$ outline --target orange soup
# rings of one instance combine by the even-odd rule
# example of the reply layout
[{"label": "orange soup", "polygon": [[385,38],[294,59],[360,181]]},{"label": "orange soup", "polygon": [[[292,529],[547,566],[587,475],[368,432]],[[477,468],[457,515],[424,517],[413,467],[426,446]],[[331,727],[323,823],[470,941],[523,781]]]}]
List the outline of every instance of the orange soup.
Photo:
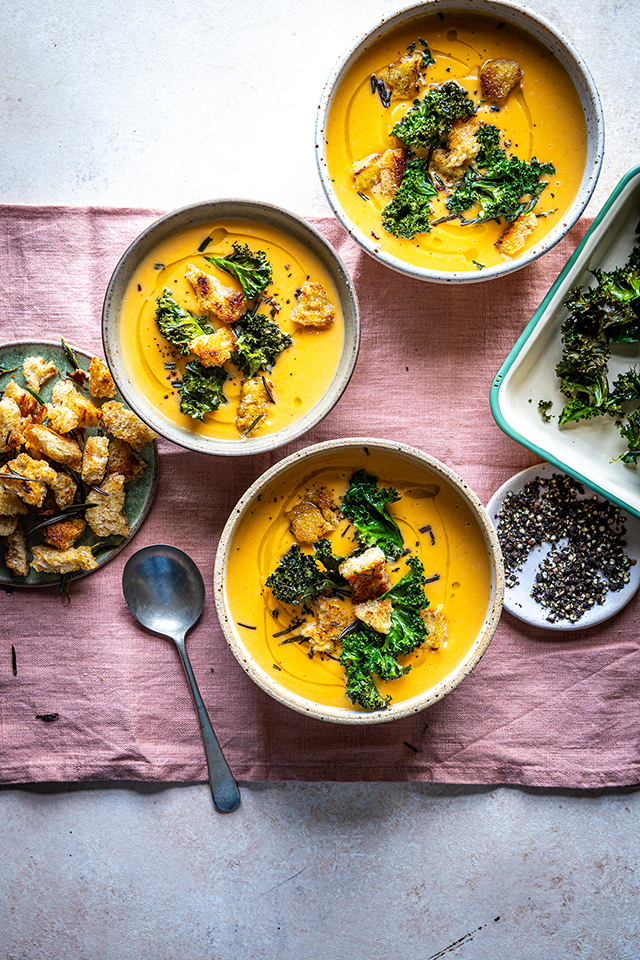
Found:
[{"label": "orange soup", "polygon": [[[344,342],[344,326],[339,296],[326,269],[304,244],[269,225],[241,220],[228,220],[196,225],[160,243],[138,266],[129,284],[122,304],[121,345],[130,378],[163,419],[191,433],[227,441],[250,442],[252,438],[284,429],[297,420],[323,398],[339,366]],[[195,357],[183,355],[162,336],[156,321],[157,300],[168,288],[177,304],[195,316],[203,315],[192,285],[185,276],[191,266],[215,278],[225,288],[241,295],[242,289],[238,279],[207,261],[206,257],[229,257],[235,243],[248,246],[251,252],[263,251],[272,266],[272,281],[257,301],[248,300],[248,310],[255,308],[292,338],[293,343],[279,354],[271,370],[258,370],[269,382],[269,403],[257,426],[243,435],[235,423],[244,375],[231,360],[222,364],[229,377],[222,388],[227,402],[198,419],[180,413],[180,388],[186,364]],[[293,318],[297,292],[308,281],[321,284],[335,313],[333,322],[327,327],[300,326]],[[209,315],[210,326],[215,330],[234,326]]]},{"label": "orange soup", "polygon": [[[290,692],[329,707],[356,709],[346,695],[345,672],[338,659],[339,648],[331,657],[316,651],[311,658],[309,643],[299,636],[287,643],[297,631],[286,632],[299,616],[309,619],[309,612],[277,601],[265,581],[294,542],[287,514],[304,494],[324,487],[338,507],[354,473],[361,469],[377,477],[379,487],[394,487],[402,497],[388,508],[401,529],[407,554],[420,558],[428,581],[425,588],[431,611],[442,605],[448,637],[437,650],[425,643],[399,662],[412,667],[405,676],[386,682],[374,678],[381,696],[391,696],[392,705],[406,701],[443,682],[465,661],[479,639],[491,600],[492,561],[485,537],[477,518],[462,495],[434,471],[381,450],[360,448],[326,452],[321,460],[298,463],[282,477],[275,478],[259,498],[245,511],[227,548],[225,562],[226,604],[230,626],[248,657],[280,686]],[[353,527],[344,517],[327,537],[335,554],[347,558],[358,546]],[[408,572],[406,556],[386,563],[393,584]],[[344,599],[347,615],[352,619],[351,600]],[[300,548],[310,553],[309,544]]]},{"label": "orange soup", "polygon": [[[505,222],[493,219],[472,225],[463,225],[459,218],[447,220],[411,238],[395,236],[385,230],[380,216],[394,194],[356,185],[356,173],[365,159],[391,148],[403,148],[403,142],[389,132],[411,110],[415,89],[406,96],[394,93],[385,109],[376,83],[390,65],[427,46],[433,62],[420,70],[417,98],[421,102],[430,89],[453,81],[464,89],[476,107],[475,117],[482,124],[496,125],[501,134],[501,150],[530,164],[532,158],[555,167],[555,174],[542,174],[540,181],[548,182],[531,213],[531,233],[513,256],[520,256],[532,247],[562,219],[577,194],[584,172],[587,153],[587,134],[583,108],[573,82],[559,61],[533,38],[515,26],[487,17],[451,11],[412,21],[370,44],[345,74],[332,100],[325,130],[327,168],[338,202],[348,217],[385,252],[409,264],[433,270],[466,271],[497,265],[513,257],[495,245],[505,229]],[[484,97],[480,76],[489,61],[515,62],[523,75],[503,102]],[[431,200],[431,222],[452,214],[443,202],[474,160],[470,160],[454,171],[448,184],[433,180],[438,195]],[[433,152],[429,159],[429,174],[435,170]],[[426,157],[427,151],[418,149],[415,156]],[[472,208],[464,217],[474,219]]]}]

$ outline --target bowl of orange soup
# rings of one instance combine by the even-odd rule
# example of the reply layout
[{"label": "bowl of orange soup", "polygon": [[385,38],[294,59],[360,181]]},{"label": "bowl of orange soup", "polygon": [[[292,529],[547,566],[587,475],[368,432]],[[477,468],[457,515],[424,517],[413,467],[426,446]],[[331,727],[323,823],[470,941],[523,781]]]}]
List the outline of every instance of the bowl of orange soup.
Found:
[{"label": "bowl of orange soup", "polygon": [[603,115],[596,87],[582,58],[560,32],[532,12],[491,0],[428,0],[387,17],[353,44],[328,79],[317,113],[315,154],[326,198],[344,227],[364,250],[386,266],[413,277],[435,282],[477,282],[505,275],[528,264],[556,244],[577,220],[592,195],[601,168],[604,145]]},{"label": "bowl of orange soup", "polygon": [[318,719],[349,724],[386,722],[415,713],[436,702],[465,678],[483,655],[497,626],[502,607],[504,578],[501,554],[494,528],[477,496],[452,470],[431,456],[401,443],[360,438],[328,441],[301,450],[270,469],[251,486],[234,509],[222,533],[215,562],[214,583],[217,611],[227,642],[243,669],[263,690],[288,707]]},{"label": "bowl of orange soup", "polygon": [[231,456],[259,453],[279,447],[308,431],[332,409],[350,380],[359,348],[359,316],[357,298],[348,273],[335,251],[314,228],[293,213],[264,203],[233,199],[195,203],[173,212],[152,223],[123,254],[109,283],[103,308],[102,327],[105,356],[117,385],[133,410],[160,435],[184,447],[203,453]]}]

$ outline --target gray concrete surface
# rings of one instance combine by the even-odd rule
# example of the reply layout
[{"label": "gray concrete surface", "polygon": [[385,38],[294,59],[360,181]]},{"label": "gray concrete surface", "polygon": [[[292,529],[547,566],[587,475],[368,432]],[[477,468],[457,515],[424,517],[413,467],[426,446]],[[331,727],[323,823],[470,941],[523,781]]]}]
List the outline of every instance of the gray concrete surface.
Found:
[{"label": "gray concrete surface", "polygon": [[[112,784],[1,790],[0,957],[9,960],[237,960],[280,958],[284,960],[454,960],[545,960],[568,957],[636,960],[640,955],[638,920],[639,794],[633,790],[586,793],[493,788],[362,784],[244,784],[241,809],[225,818],[214,812],[206,785],[152,787]],[[98,3],[94,0],[2,0],[0,202],[98,204],[169,207],[213,196],[246,196],[275,202],[306,215],[328,214],[313,158],[313,127],[318,94],[334,62],[359,30],[397,7],[382,0],[283,0],[278,4],[215,0],[195,5],[173,0]],[[637,0],[531,0],[528,6],[563,29],[587,61],[601,92],[608,131],[604,168],[588,213],[594,214],[623,173],[637,162],[639,11]]]}]

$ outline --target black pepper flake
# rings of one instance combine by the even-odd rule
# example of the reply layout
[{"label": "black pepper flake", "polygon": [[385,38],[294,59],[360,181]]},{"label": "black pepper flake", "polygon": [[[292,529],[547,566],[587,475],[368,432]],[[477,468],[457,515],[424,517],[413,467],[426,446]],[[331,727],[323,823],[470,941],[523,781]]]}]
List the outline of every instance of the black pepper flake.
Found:
[{"label": "black pepper flake", "polygon": [[46,723],[55,722],[59,717],[59,713],[52,713],[50,714],[37,714],[36,718]]},{"label": "black pepper flake", "polygon": [[533,549],[549,543],[551,551],[539,562],[530,596],[547,611],[546,620],[552,623],[563,619],[575,623],[596,604],[603,604],[609,591],[616,592],[624,588],[630,578],[629,569],[635,562],[624,554],[626,526],[617,506],[596,496],[584,497],[584,487],[573,478],[554,473],[549,479],[535,477],[519,493],[507,492],[498,515],[497,533],[504,557],[506,587],[515,587],[519,582],[519,573]]},{"label": "black pepper flake", "polygon": [[12,667],[13,675],[17,677],[17,660],[16,653],[14,645],[11,645]]},{"label": "black pepper flake", "polygon": [[419,752],[419,748],[411,744],[406,741],[404,741],[404,745],[414,752]]}]

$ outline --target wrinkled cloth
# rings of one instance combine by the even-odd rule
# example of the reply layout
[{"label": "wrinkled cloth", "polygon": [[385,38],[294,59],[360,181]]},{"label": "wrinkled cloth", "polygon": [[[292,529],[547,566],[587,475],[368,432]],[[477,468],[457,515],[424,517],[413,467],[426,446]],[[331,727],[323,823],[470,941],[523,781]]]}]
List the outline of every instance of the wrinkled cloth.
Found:
[{"label": "wrinkled cloth", "polygon": [[[433,707],[402,721],[359,727],[323,723],[288,710],[257,687],[234,660],[218,624],[211,586],[217,541],[232,508],[250,484],[278,459],[315,442],[348,436],[373,436],[412,444],[450,465],[485,502],[506,479],[538,459],[502,433],[493,420],[488,392],[495,373],[583,235],[589,222],[581,220],[568,237],[536,263],[498,281],[465,285],[438,285],[414,281],[380,266],[359,249],[333,218],[312,221],[341,255],[355,282],[361,307],[362,342],[354,376],[336,408],[308,435],[272,454],[220,459],[192,453],[160,439],[160,477],[153,507],[134,540],[103,569],[74,583],[70,605],[64,606],[56,588],[0,590],[0,782],[110,780],[197,781],[207,777],[198,724],[174,644],[141,628],[126,608],[121,589],[122,570],[130,554],[147,543],[168,542],[184,548],[199,565],[209,591],[204,614],[188,636],[188,649],[200,689],[230,766],[238,780],[425,781],[595,788],[639,783],[640,648],[635,600],[606,624],[568,636],[529,627],[505,612],[485,656],[466,680]],[[74,345],[101,355],[101,305],[111,273],[128,244],[163,211],[130,209],[4,206],[0,210],[0,330],[2,342],[27,338],[57,340],[61,334]],[[59,719],[48,724],[35,716],[55,713]],[[17,676],[12,669],[11,645],[16,651]]]}]

